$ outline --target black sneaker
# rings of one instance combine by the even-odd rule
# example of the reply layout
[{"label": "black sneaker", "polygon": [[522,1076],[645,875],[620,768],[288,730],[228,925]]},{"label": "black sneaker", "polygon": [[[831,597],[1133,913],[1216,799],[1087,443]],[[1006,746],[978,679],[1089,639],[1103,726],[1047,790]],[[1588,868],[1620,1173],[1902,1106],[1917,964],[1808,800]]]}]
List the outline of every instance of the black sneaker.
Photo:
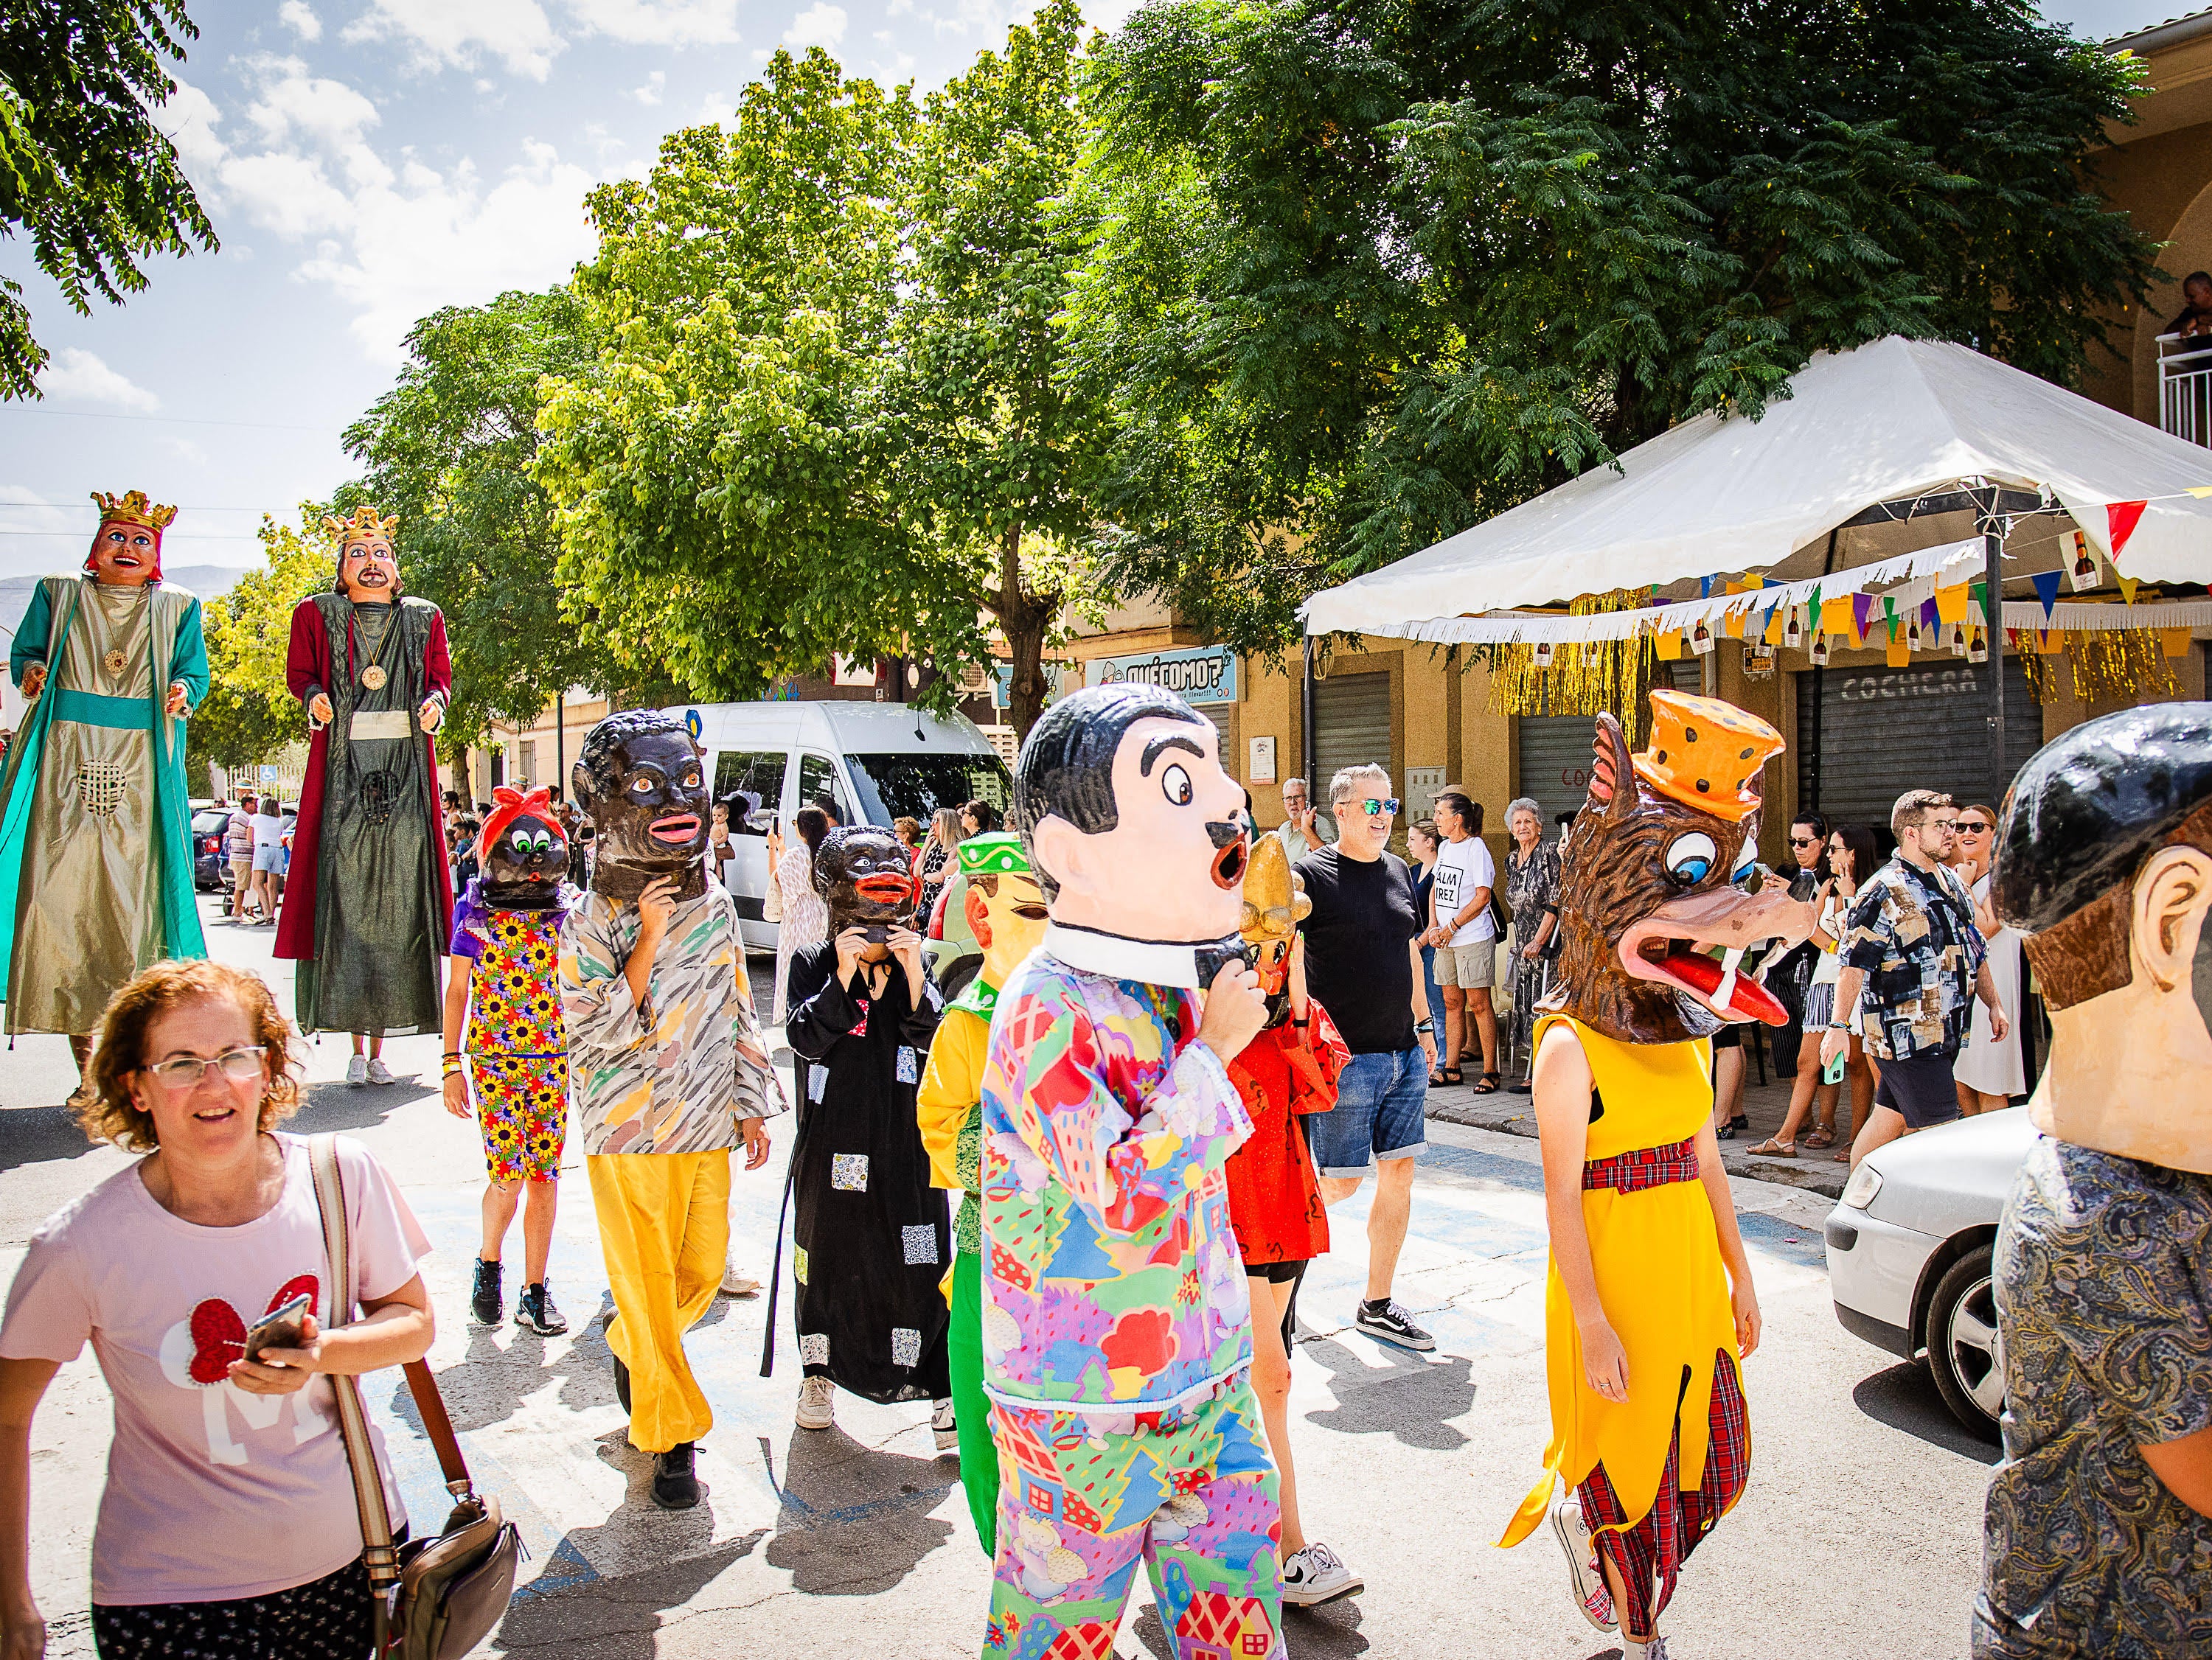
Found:
[{"label": "black sneaker", "polygon": [[695,1470],[695,1444],[686,1441],[668,1451],[655,1455],[655,1466],[651,1487],[653,1503],[664,1509],[678,1510],[696,1506],[701,1494]]},{"label": "black sneaker", "polygon": [[1425,1352],[1435,1349],[1434,1337],[1414,1324],[1395,1301],[1385,1300],[1382,1302],[1363,1301],[1355,1318],[1355,1328],[1369,1336],[1411,1350]]},{"label": "black sneaker", "polygon": [[568,1331],[568,1324],[550,1298],[549,1286],[544,1281],[524,1286],[518,1300],[515,1324],[543,1336],[560,1335]]},{"label": "black sneaker", "polygon": [[502,1316],[501,1263],[480,1258],[476,1259],[474,1282],[471,1296],[471,1315],[477,1324],[487,1325],[497,1324]]}]

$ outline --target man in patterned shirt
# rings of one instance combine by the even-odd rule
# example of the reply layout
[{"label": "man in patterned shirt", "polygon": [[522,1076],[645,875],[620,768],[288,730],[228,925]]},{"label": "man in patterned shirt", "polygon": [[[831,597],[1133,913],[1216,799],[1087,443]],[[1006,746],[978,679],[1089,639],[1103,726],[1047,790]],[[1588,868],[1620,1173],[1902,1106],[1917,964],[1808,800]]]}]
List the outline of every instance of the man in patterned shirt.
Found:
[{"label": "man in patterned shirt", "polygon": [[682,722],[656,711],[629,711],[607,717],[587,735],[572,773],[573,792],[599,831],[592,889],[564,927],[561,984],[576,1115],[617,1317],[606,1332],[633,1446],[654,1456],[653,1499],[665,1509],[697,1504],[693,1444],[712,1426],[712,1413],[684,1354],[683,1335],[710,1306],[722,1281],[728,1237],[729,1150],[742,1143],[749,1171],[763,1166],[770,1151],[763,1120],[785,1106],[754,1016],[733,900],[703,875],[709,805],[699,752]]},{"label": "man in patterned shirt", "polygon": [[1854,1009],[1867,1050],[1881,1063],[1875,1106],[1851,1149],[1851,1166],[1897,1136],[1960,1117],[1952,1066],[1968,1028],[1973,997],[1986,1005],[1993,1039],[2002,1041],[2009,1029],[1986,959],[1986,944],[1973,920],[1973,902],[1960,878],[1945,864],[1956,829],[1956,809],[1949,796],[1919,789],[1899,797],[1892,813],[1897,853],[1863,886],[1847,918],[1832,1021],[1820,1045],[1822,1064],[1829,1067],[1847,1045]]},{"label": "man in patterned shirt", "polygon": [[1972,1630],[1975,1660],[2184,1660],[2212,1651],[2212,703],[2154,705],[2086,722],[2031,759],[2007,798],[1991,897],[1999,917],[2027,933],[2025,949],[2051,1013],[2051,1052],[2029,1112],[2041,1136],[2025,1160],[2002,1218],[1992,1263],[2004,1366],[2003,1451],[1987,1498],[1984,1574]]},{"label": "man in patterned shirt", "polygon": [[1263,1026],[1266,1009],[1237,939],[1247,844],[1240,788],[1219,766],[1216,730],[1170,691],[1127,683],[1085,689],[1046,711],[1018,756],[1012,813],[1050,910],[1043,941],[1000,989],[982,1087],[983,1368],[1001,1477],[993,1600],[985,1657],[1106,1659],[1139,1557],[1176,1651],[1281,1660],[1276,1481],[1250,1385],[1249,1299],[1228,1209],[1224,1162],[1252,1126],[1224,1069]]}]

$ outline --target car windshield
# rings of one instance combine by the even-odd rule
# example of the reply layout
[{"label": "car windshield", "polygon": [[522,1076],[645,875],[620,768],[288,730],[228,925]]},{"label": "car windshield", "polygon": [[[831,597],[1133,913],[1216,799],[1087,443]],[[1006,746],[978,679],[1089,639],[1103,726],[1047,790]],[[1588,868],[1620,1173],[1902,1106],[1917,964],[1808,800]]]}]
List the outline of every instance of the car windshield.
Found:
[{"label": "car windshield", "polygon": [[926,827],[935,810],[941,807],[958,808],[971,799],[982,799],[1003,812],[1011,791],[1006,769],[994,754],[866,754],[848,755],[863,816],[871,822],[886,826],[901,815],[913,817]]},{"label": "car windshield", "polygon": [[227,809],[203,809],[194,816],[191,827],[196,833],[206,833],[225,828],[228,823],[230,810]]}]

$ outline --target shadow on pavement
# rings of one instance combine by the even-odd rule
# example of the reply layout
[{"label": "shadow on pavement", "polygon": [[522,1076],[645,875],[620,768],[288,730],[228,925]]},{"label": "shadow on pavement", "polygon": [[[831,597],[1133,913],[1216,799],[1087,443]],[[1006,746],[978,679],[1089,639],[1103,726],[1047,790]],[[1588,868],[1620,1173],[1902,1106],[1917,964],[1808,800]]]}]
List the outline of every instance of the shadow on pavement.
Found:
[{"label": "shadow on pavement", "polygon": [[[1371,1645],[1358,1628],[1362,1621],[1358,1598],[1351,1596],[1317,1608],[1284,1608],[1282,1633],[1286,1650],[1293,1660],[1335,1660],[1369,1652]],[[1176,1660],[1176,1651],[1169,1639],[1156,1604],[1145,1603],[1124,1628],[1141,1646],[1139,1653],[1160,1660]]]},{"label": "shadow on pavement", "polygon": [[1475,1394],[1468,1357],[1444,1355],[1426,1361],[1409,1354],[1392,1354],[1396,1363],[1387,1370],[1375,1370],[1335,1340],[1324,1337],[1301,1340],[1302,1351],[1323,1364],[1332,1374],[1331,1387],[1338,1403],[1334,1409],[1308,1412],[1304,1417],[1317,1427],[1347,1434],[1390,1433],[1407,1447],[1449,1451],[1468,1444],[1468,1438],[1449,1421],[1469,1411]]},{"label": "shadow on pavement", "polygon": [[[648,1493],[653,1461],[631,1451],[623,1432],[601,1438],[600,1460],[627,1473],[629,1485],[622,1507],[603,1527],[572,1530],[539,1570],[539,1578],[553,1589],[538,1590],[524,1583],[491,1640],[497,1652],[568,1649],[604,1660],[647,1660],[656,1653],[664,1611],[684,1605],[734,1563],[750,1555],[768,1535],[764,1529],[714,1544],[711,1483],[703,1481],[702,1503],[690,1511],[654,1512]],[[594,1541],[606,1530],[618,1530],[625,1540],[635,1542],[641,1512],[652,1515],[656,1552],[665,1560],[661,1566],[611,1578],[592,1578],[576,1583],[577,1566],[592,1560]]]},{"label": "shadow on pavement", "polygon": [[14,1108],[0,1112],[0,1173],[32,1164],[73,1160],[89,1151],[94,1145],[64,1106]]},{"label": "shadow on pavement", "polygon": [[[957,1463],[950,1457],[923,1459],[866,1447],[836,1427],[825,1431],[793,1430],[787,1451],[778,1520],[765,1559],[769,1565],[791,1574],[793,1589],[805,1595],[871,1596],[897,1585],[925,1556],[939,1548],[954,1530],[951,1524],[931,1516],[957,1481]],[[763,1436],[760,1449],[774,1481],[771,1443]]]},{"label": "shadow on pavement", "polygon": [[305,1136],[327,1132],[340,1132],[381,1125],[395,1111],[436,1093],[435,1084],[417,1074],[402,1072],[387,1086],[353,1086],[341,1081],[307,1084],[300,1111],[281,1126],[287,1132]]},{"label": "shadow on pavement", "polygon": [[1861,1380],[1852,1390],[1853,1402],[1866,1416],[1945,1450],[1991,1465],[1999,1461],[2002,1448],[1994,1438],[1985,1439],[1965,1428],[1944,1404],[1926,1367],[1916,1362],[1902,1362]]}]

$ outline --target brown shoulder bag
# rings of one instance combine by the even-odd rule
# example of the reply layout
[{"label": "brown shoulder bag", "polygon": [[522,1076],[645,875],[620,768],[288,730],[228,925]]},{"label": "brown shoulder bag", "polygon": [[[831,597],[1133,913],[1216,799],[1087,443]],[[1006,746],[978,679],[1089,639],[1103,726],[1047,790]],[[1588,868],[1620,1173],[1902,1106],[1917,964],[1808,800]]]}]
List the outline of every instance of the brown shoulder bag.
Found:
[{"label": "brown shoulder bag", "polygon": [[[361,1521],[366,1566],[375,1602],[375,1655],[406,1660],[461,1660],[489,1634],[504,1614],[512,1596],[523,1548],[516,1527],[503,1521],[497,1499],[475,1490],[434,1376],[422,1360],[406,1364],[405,1378],[455,1503],[440,1535],[394,1547],[385,1491],[356,1377],[331,1375]],[[350,1322],[356,1306],[346,1203],[333,1136],[312,1137],[311,1160],[333,1283],[325,1300],[326,1329]]]}]

